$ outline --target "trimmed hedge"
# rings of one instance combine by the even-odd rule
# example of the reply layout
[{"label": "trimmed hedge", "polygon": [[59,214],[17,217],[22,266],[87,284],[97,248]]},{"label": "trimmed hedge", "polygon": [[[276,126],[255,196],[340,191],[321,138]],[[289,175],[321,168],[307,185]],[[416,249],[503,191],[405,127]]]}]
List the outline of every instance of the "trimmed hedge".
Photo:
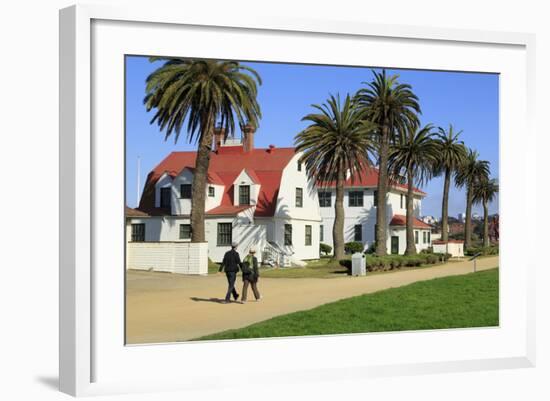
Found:
[{"label": "trimmed hedge", "polygon": [[[434,264],[447,261],[451,256],[450,254],[436,253],[420,253],[415,255],[397,255],[379,256],[367,254],[365,256],[365,262],[367,271],[381,271],[392,270],[404,267],[418,267],[424,265]],[[347,268],[349,273],[351,273],[352,261],[348,259],[339,260],[340,265]]]},{"label": "trimmed hedge", "polygon": [[472,256],[478,253],[482,253],[480,254],[484,256],[491,255],[498,255],[499,253],[499,246],[497,245],[491,245],[493,246],[485,247],[471,247],[466,249],[465,251],[465,255],[470,256]]},{"label": "trimmed hedge", "polygon": [[325,254],[326,255],[330,254],[332,251],[332,247],[329,245],[324,243],[320,243],[320,252]]},{"label": "trimmed hedge", "polygon": [[344,249],[346,253],[350,253],[352,254],[358,252],[363,252],[364,248],[364,245],[360,242],[349,242],[344,244]]}]

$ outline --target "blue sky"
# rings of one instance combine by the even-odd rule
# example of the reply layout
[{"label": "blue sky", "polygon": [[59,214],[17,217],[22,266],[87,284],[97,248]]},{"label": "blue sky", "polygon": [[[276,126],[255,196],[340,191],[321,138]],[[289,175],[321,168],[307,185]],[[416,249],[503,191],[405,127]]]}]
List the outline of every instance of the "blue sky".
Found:
[{"label": "blue sky", "polygon": [[[450,122],[456,129],[463,130],[461,137],[466,145],[478,151],[481,159],[490,161],[492,178],[498,178],[499,165],[498,154],[498,75],[492,74],[388,69],[389,73],[398,74],[401,82],[410,84],[420,100],[422,111],[421,120],[423,124],[429,123],[447,128]],[[338,93],[343,97],[348,93],[352,94],[372,78],[371,68],[245,62],[259,73],[263,81],[258,98],[262,111],[262,118],[255,137],[255,147],[265,147],[271,144],[281,147],[292,146],[296,133],[300,132],[307,124],[300,119],[312,111],[311,104],[325,102],[329,95]],[[137,158],[141,160],[141,187],[147,175],[170,151],[195,150],[195,144],[187,143],[184,131],[176,144],[172,138],[166,141],[156,125],[149,124],[153,113],[147,113],[143,105],[146,78],[160,63],[150,63],[146,57],[128,56],[126,62],[126,186],[128,206],[137,206]],[[422,204],[422,214],[439,217],[441,213],[442,177],[433,178],[423,189],[429,194]],[[449,214],[454,217],[465,209],[465,191],[452,188],[449,202]],[[490,207],[490,213],[498,212],[498,203],[494,202]],[[474,206],[474,212],[482,213],[481,206]]]}]

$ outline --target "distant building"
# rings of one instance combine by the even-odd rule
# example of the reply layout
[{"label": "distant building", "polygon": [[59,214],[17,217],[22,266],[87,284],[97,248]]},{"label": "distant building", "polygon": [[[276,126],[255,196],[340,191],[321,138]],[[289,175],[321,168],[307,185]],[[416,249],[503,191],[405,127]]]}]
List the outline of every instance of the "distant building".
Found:
[{"label": "distant building", "polygon": [[458,220],[463,223],[465,222],[466,218],[466,214],[464,213],[459,213],[457,216]]},{"label": "distant building", "polygon": [[480,221],[483,220],[483,216],[476,212],[475,211],[472,215],[472,219],[476,221]]},{"label": "distant building", "polygon": [[421,218],[422,221],[427,224],[432,225],[436,224],[438,221],[438,219],[433,216],[429,215]]}]

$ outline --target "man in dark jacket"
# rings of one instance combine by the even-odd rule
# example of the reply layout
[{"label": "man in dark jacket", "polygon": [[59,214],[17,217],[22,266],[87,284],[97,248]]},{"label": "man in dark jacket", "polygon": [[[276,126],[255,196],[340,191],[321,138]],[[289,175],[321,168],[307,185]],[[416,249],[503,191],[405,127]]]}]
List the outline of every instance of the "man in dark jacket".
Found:
[{"label": "man in dark jacket", "polygon": [[239,253],[236,251],[237,243],[233,242],[231,246],[231,250],[226,252],[223,259],[222,263],[219,269],[219,272],[225,271],[228,283],[228,289],[225,298],[225,303],[230,302],[231,293],[236,301],[239,296],[235,289],[235,284],[238,271],[241,264]]}]

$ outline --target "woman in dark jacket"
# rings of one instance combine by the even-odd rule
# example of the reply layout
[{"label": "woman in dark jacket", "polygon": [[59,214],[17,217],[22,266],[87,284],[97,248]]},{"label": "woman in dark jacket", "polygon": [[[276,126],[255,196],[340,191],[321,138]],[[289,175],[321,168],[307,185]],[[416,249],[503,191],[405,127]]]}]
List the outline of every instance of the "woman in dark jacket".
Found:
[{"label": "woman in dark jacket", "polygon": [[257,288],[257,284],[259,276],[258,261],[255,255],[255,248],[251,247],[248,254],[242,262],[243,282],[242,298],[241,299],[242,303],[247,301],[247,294],[248,286],[250,285],[254,294],[256,301],[260,301],[261,296]]}]

